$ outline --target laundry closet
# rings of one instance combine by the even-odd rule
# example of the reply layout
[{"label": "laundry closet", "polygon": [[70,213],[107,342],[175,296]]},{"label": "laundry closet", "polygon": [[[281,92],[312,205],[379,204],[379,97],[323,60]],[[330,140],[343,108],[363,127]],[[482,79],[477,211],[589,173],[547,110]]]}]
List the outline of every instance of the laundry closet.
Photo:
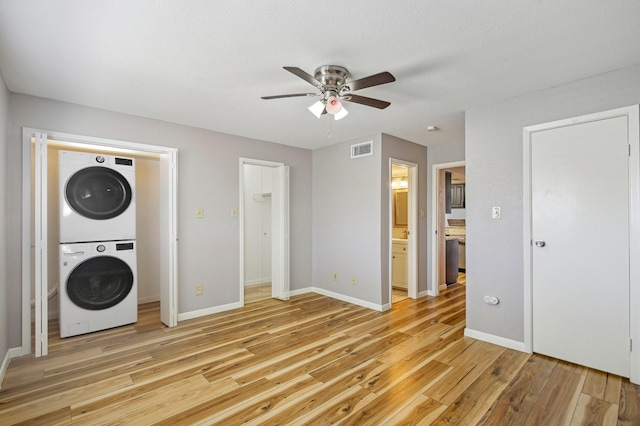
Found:
[{"label": "laundry closet", "polygon": [[[105,149],[95,146],[78,146],[49,140],[47,149],[48,215],[48,247],[49,319],[58,319],[60,323],[60,337],[68,337],[135,323],[138,318],[138,304],[160,301],[160,165],[160,158],[157,154]],[[101,199],[109,199],[105,205]]]}]

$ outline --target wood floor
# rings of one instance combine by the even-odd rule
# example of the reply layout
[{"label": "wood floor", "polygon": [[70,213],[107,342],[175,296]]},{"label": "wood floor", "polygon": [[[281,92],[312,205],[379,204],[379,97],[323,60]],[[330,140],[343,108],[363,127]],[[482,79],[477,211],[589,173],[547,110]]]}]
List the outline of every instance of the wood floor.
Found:
[{"label": "wood floor", "polygon": [[294,297],[288,302],[270,300],[254,303],[242,309],[181,322],[174,329],[163,328],[159,322],[157,305],[142,305],[137,325],[60,340],[54,323],[50,330],[50,356],[43,358],[24,357],[12,360],[0,392],[0,423],[37,425],[180,424],[349,425],[631,425],[640,425],[640,388],[621,378],[539,355],[530,355],[464,337],[465,315],[465,284],[448,287],[438,298],[406,299],[393,305],[393,310],[381,313],[312,293]]}]

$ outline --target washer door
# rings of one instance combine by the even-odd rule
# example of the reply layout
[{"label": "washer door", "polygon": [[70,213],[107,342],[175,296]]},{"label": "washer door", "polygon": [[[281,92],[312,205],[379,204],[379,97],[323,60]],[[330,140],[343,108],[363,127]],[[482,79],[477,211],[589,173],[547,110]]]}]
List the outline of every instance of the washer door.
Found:
[{"label": "washer door", "polygon": [[133,286],[134,280],[131,268],[123,260],[110,256],[101,256],[91,258],[75,267],[67,279],[66,288],[67,294],[73,303],[82,308],[90,310],[104,310],[116,305],[126,298]]},{"label": "washer door", "polygon": [[83,169],[75,173],[67,182],[65,189],[66,200],[74,210],[81,215],[91,219],[104,220],[116,217],[125,211],[131,203],[132,193],[130,184],[122,174],[112,169],[97,166]]}]

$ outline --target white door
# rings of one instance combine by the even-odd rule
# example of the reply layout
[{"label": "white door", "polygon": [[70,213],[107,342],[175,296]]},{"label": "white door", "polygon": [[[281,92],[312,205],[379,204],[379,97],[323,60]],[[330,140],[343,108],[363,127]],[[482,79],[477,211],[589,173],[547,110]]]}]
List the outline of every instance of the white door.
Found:
[{"label": "white door", "polygon": [[160,277],[161,322],[170,327],[175,327],[177,323],[177,233],[176,227],[177,207],[177,196],[176,192],[177,184],[177,151],[171,151],[160,156],[160,187],[164,189],[160,193],[161,200],[159,204],[163,207],[160,211],[161,237],[162,244],[160,248],[161,256],[161,264],[167,267],[161,268]]},{"label": "white door", "polygon": [[629,192],[628,116],[619,116],[535,132],[531,136],[530,154],[531,168],[531,268],[533,351],[629,378],[630,356],[629,300],[630,282]]},{"label": "white door", "polygon": [[272,223],[272,265],[271,269],[272,273],[272,297],[283,300],[289,300],[289,292],[290,288],[289,275],[289,167],[284,165],[280,165],[273,168],[272,183],[272,213],[271,217]]}]

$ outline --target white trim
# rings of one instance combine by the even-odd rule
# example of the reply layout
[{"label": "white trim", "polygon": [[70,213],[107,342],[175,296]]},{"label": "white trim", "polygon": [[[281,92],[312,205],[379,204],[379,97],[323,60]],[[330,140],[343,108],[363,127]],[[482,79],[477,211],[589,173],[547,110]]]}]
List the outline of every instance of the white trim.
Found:
[{"label": "white trim", "polygon": [[637,261],[640,256],[640,105],[631,106],[552,122],[529,126],[523,128],[523,218],[524,294],[524,343],[525,351],[530,352],[534,349],[532,345],[533,340],[532,317],[532,284],[531,243],[532,239],[531,218],[531,161],[530,154],[532,133],[562,127],[622,116],[628,116],[628,137],[630,148],[629,171],[629,213],[630,221],[629,225],[630,287],[629,303],[630,315],[630,337],[635,343],[636,349],[630,352],[630,382],[635,383],[640,383],[640,266]]},{"label": "white trim", "polygon": [[139,298],[137,303],[140,304],[150,303],[155,302],[159,302],[160,300],[160,296],[149,296],[147,297]]},{"label": "white trim", "polygon": [[430,290],[425,290],[427,291],[420,292],[418,295],[419,298],[427,296],[432,296],[434,297],[438,295],[434,292]]},{"label": "white trim", "polygon": [[228,304],[219,306],[193,311],[178,314],[178,320],[180,321],[197,318],[213,314],[224,312],[235,309],[244,307],[238,302]]},{"label": "white trim", "polygon": [[432,288],[427,288],[430,296],[439,296],[438,273],[438,237],[437,233],[438,227],[438,188],[439,186],[438,177],[440,169],[446,169],[466,166],[466,160],[452,162],[435,164],[432,165],[432,170],[431,213],[431,260],[430,264],[431,274],[431,284]]},{"label": "white trim", "polygon": [[312,287],[313,292],[339,300],[350,303],[367,308],[381,312],[383,312],[390,309],[390,304],[380,305],[381,304],[376,304],[352,297],[341,294],[331,291],[316,287]]},{"label": "white trim", "polygon": [[490,334],[482,332],[467,328],[465,328],[464,333],[465,336],[497,345],[522,352],[532,353],[526,349],[524,342],[521,342]]},{"label": "white trim", "polygon": [[291,297],[303,294],[311,293],[315,292],[314,291],[312,287],[305,287],[307,288],[292,290],[290,290],[290,293],[289,293]]},{"label": "white trim", "polygon": [[[173,319],[177,319],[178,305],[177,290],[178,286],[177,267],[177,218],[176,209],[177,187],[177,157],[178,149],[174,148],[87,136],[23,127],[22,132],[22,166],[23,170],[22,177],[22,300],[22,345],[20,350],[22,355],[31,354],[31,281],[35,278],[32,274],[31,217],[32,204],[31,199],[32,170],[31,159],[31,137],[40,133],[47,136],[46,142],[53,140],[74,146],[92,148],[98,147],[115,149],[121,152],[141,152],[163,154],[170,156],[172,164],[171,176],[174,189],[170,188],[172,201],[170,216],[172,240],[170,249],[169,272],[170,286],[173,290],[173,298],[170,313]],[[47,327],[41,326],[43,347],[46,351]],[[36,356],[38,356],[38,345],[36,345]],[[37,293],[35,303],[39,303]],[[43,291],[46,297],[46,286]]]},{"label": "white trim", "polygon": [[29,354],[23,352],[23,347],[16,347],[14,348],[9,348],[1,365],[0,366],[0,389],[2,388],[2,384],[11,359],[23,356]]},{"label": "white trim", "polygon": [[245,281],[244,284],[245,287],[249,287],[262,284],[270,283],[271,281],[271,277],[269,276],[270,277],[255,278],[257,279],[249,280]]}]

